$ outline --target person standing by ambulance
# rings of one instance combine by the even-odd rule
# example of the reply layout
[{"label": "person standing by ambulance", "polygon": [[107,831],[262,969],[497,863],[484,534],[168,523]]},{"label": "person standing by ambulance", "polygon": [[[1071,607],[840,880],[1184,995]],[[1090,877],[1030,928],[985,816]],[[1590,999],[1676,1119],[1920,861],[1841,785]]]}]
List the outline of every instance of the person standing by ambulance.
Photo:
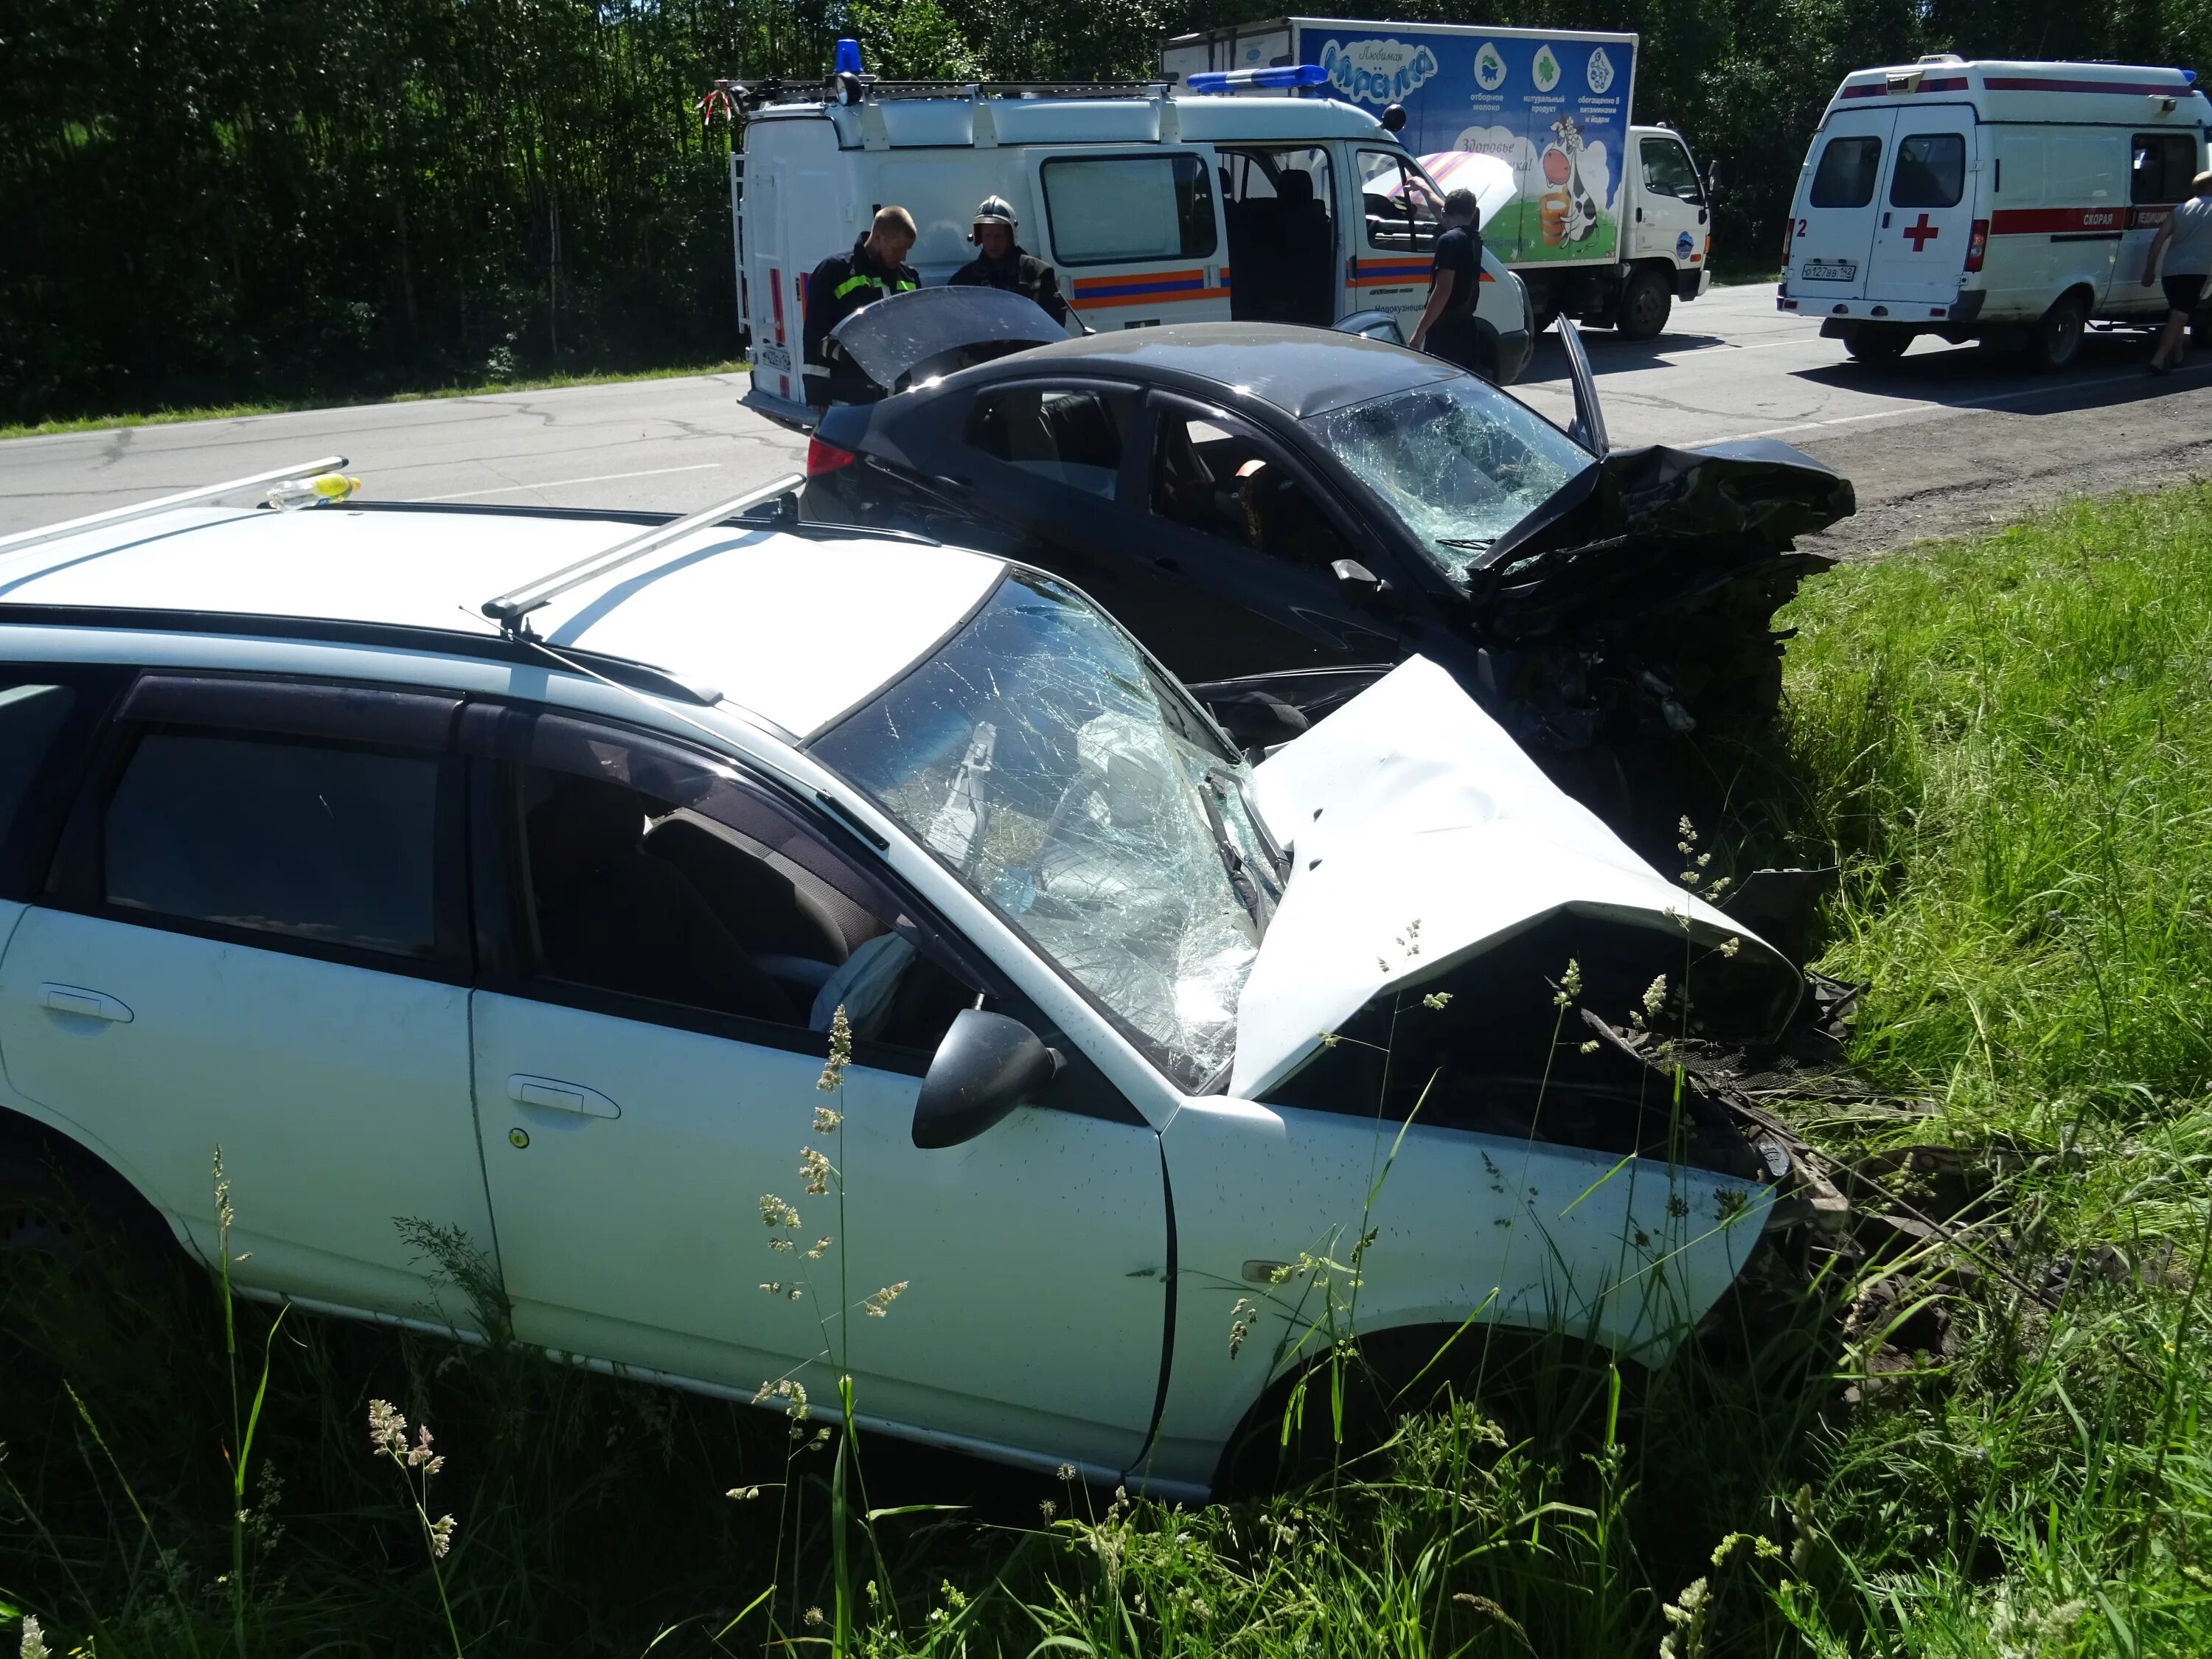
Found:
[{"label": "person standing by ambulance", "polygon": [[887,205],[878,209],[870,229],[846,255],[833,255],[817,265],[807,280],[803,338],[805,400],[813,409],[826,409],[834,402],[866,401],[882,392],[827,337],[848,316],[872,301],[920,287],[919,275],[905,261],[917,238],[915,222],[902,206]]},{"label": "person standing by ambulance", "polygon": [[950,286],[984,286],[1019,294],[1033,301],[1064,326],[1069,318],[1068,307],[1059,289],[1054,267],[1021,249],[1017,240],[1018,221],[1011,204],[994,195],[979,204],[971,228],[971,241],[980,248],[979,257],[957,270],[949,280]]},{"label": "person standing by ambulance", "polygon": [[2212,170],[2195,175],[2192,197],[2177,205],[2156,234],[2145,258],[2143,285],[2148,288],[2162,277],[2169,313],[2148,365],[2154,375],[2167,374],[2186,352],[2185,332],[2192,315],[2203,302],[2208,276],[2212,276]]},{"label": "person standing by ambulance", "polygon": [[1491,380],[1495,368],[1484,363],[1480,333],[1474,324],[1480,276],[1482,246],[1479,234],[1480,206],[1474,191],[1462,188],[1450,191],[1443,200],[1443,230],[1434,245],[1431,293],[1408,344]]}]

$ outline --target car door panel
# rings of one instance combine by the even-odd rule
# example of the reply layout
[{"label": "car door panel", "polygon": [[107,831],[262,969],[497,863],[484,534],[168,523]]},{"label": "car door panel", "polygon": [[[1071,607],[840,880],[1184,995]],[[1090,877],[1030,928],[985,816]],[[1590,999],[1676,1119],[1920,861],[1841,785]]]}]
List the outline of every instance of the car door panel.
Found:
[{"label": "car door panel", "polygon": [[[836,963],[802,1024],[749,1017],[593,984],[534,952],[527,915],[508,921],[512,953],[475,993],[474,1060],[486,1172],[518,1336],[538,1346],[751,1396],[796,1382],[825,1411],[847,1366],[864,1417],[1048,1465],[1065,1459],[1108,1474],[1127,1467],[1148,1435],[1157,1395],[1168,1245],[1157,1138],[1136,1115],[1024,1109],[966,1146],[927,1152],[913,1146],[912,1121],[927,1049],[872,1041],[866,996]],[[730,830],[732,857],[838,876],[841,894],[867,896],[866,915],[822,902],[858,933],[923,942],[912,970],[964,976],[901,899],[875,891],[827,830],[722,766],[631,732],[510,709],[511,726],[486,744],[507,757],[512,781],[478,796],[510,805],[479,814],[478,892],[537,895],[540,827],[514,817],[525,802],[580,769],[643,794],[648,815],[669,805]],[[826,1000],[843,1006],[850,997],[860,1037],[840,1086],[824,1092]],[[800,1168],[808,1146],[830,1161],[811,1176]]]},{"label": "car door panel", "polygon": [[[1328,567],[1339,557],[1385,564],[1372,546],[1348,536],[1318,504],[1311,478],[1291,463],[1284,450],[1232,416],[1177,398],[1157,395],[1148,401],[1153,418],[1144,450],[1152,461],[1142,555],[1162,585],[1152,605],[1130,617],[1131,624],[1172,672],[1186,680],[1214,680],[1283,670],[1392,661],[1398,653],[1398,623],[1390,614],[1358,601]],[[1283,545],[1270,550],[1270,535],[1284,536]],[[1255,498],[1255,488],[1277,492],[1270,498]],[[1255,466],[1280,474],[1269,483]]]},{"label": "car door panel", "polygon": [[[240,1285],[401,1317],[472,1322],[464,1307],[441,1309],[402,1220],[458,1230],[483,1250],[492,1248],[469,1085],[458,782],[438,752],[269,732],[266,726],[374,724],[378,713],[325,687],[210,678],[161,710],[131,709],[73,814],[46,892],[21,915],[0,959],[0,1048],[9,1086],[91,1144],[118,1149],[124,1166],[204,1254],[216,1250],[215,1157],[221,1151],[236,1218],[232,1246]],[[413,943],[362,943],[387,910]],[[249,728],[222,705],[234,687],[258,714]],[[214,725],[185,725],[196,708]]]}]

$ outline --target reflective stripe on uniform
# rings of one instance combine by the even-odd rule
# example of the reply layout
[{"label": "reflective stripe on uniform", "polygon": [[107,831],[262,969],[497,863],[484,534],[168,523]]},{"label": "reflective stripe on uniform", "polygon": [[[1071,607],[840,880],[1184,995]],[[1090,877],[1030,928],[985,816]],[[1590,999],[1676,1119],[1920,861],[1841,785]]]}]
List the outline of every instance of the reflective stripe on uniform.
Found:
[{"label": "reflective stripe on uniform", "polygon": [[[882,278],[866,274],[854,274],[836,286],[833,292],[833,297],[840,299],[862,287],[872,287],[883,291],[887,286]],[[888,292],[901,292],[912,290],[919,285],[914,283],[895,279],[888,286]]]}]

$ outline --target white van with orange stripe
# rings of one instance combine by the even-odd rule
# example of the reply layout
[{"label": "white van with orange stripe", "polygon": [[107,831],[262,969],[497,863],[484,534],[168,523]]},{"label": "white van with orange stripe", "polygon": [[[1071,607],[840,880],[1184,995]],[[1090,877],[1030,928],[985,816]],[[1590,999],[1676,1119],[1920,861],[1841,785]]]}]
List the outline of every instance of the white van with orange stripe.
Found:
[{"label": "white van with orange stripe", "polygon": [[[1408,336],[1426,300],[1443,192],[1372,114],[1324,98],[1171,95],[1164,82],[1077,88],[878,82],[848,75],[801,95],[721,85],[744,123],[731,162],[743,326],[750,332],[753,407],[787,422],[811,424],[801,388],[800,340],[805,276],[825,257],[848,250],[881,204],[902,204],[915,218],[920,236],[909,258],[927,285],[939,285],[975,255],[969,236],[976,204],[994,194],[1014,204],[1021,246],[1051,264],[1082,328],[1096,331],[1229,319],[1332,325],[1354,314],[1381,312]],[[1517,379],[1532,349],[1531,310],[1520,280],[1486,250],[1474,319],[1496,380]]]},{"label": "white van with orange stripe", "polygon": [[2142,280],[2150,240],[2203,166],[2211,108],[2191,70],[2094,63],[1970,61],[1947,55],[1848,75],[1828,107],[1807,155],[1784,241],[1779,308],[1823,318],[1822,332],[1862,362],[1894,359],[1919,335],[2018,343],[2035,367],[2056,370],[2072,362],[2092,321],[2145,325],[2165,316],[2163,295]]}]

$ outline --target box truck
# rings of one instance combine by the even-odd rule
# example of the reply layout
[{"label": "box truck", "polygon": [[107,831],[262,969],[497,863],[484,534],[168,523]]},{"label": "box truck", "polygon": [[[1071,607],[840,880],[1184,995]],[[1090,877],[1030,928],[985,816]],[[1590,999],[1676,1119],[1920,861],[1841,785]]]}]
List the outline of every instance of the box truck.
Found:
[{"label": "box truck", "polygon": [[1176,37],[1162,46],[1160,70],[1183,87],[1202,91],[1224,72],[1248,84],[1249,71],[1313,64],[1324,73],[1316,93],[1381,115],[1441,186],[1473,188],[1483,205],[1482,239],[1527,284],[1540,328],[1561,313],[1641,339],[1662,332],[1674,301],[1698,298],[1710,284],[1711,187],[1677,132],[1632,124],[1638,38],[1635,34],[1289,16]]}]

